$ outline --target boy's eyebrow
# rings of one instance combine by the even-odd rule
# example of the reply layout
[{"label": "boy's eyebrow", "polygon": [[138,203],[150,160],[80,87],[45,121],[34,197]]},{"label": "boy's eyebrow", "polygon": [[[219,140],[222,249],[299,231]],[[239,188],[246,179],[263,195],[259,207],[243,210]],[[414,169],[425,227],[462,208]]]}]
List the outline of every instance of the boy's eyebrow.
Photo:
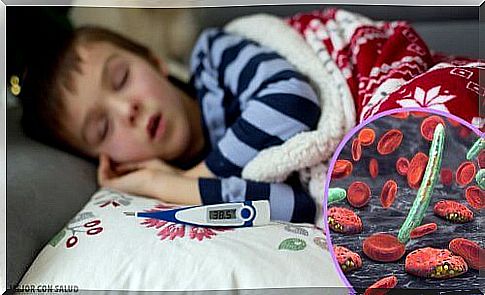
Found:
[{"label": "boy's eyebrow", "polygon": [[[96,115],[96,111],[95,113],[92,109],[90,109],[84,119],[82,126],[81,132],[82,140],[86,143],[91,144],[88,139],[87,134],[88,127]],[[105,88],[109,85],[109,74],[108,76],[109,70],[109,65],[113,59],[119,56],[115,53],[106,58],[106,59],[103,65],[103,67],[101,77],[102,87]]]}]

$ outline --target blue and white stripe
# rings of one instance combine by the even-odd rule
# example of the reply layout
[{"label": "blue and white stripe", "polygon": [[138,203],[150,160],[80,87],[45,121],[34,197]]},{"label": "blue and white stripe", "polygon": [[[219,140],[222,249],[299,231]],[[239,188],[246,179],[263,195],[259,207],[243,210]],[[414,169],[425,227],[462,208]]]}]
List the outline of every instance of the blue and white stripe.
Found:
[{"label": "blue and white stripe", "polygon": [[196,89],[202,110],[203,120],[209,134],[212,150],[205,160],[207,167],[221,179],[199,179],[199,188],[204,203],[231,202],[259,199],[266,199],[270,201],[274,219],[312,221],[313,216],[304,216],[315,212],[313,200],[300,188],[294,185],[261,183],[240,179],[242,168],[262,150],[268,147],[281,144],[298,133],[315,128],[320,115],[318,95],[305,77],[296,71],[294,67],[272,50],[240,36],[230,35],[219,29],[210,29],[203,32],[197,42],[191,57],[192,82]]}]

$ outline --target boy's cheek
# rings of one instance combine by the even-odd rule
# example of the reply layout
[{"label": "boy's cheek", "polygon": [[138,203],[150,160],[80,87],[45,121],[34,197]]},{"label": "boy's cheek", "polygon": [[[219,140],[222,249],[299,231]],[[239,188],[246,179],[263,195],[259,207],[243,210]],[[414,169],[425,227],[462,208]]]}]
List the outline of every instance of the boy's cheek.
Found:
[{"label": "boy's cheek", "polygon": [[136,144],[124,143],[120,140],[111,144],[107,153],[114,161],[119,163],[135,161],[140,161],[149,159],[154,157],[153,153],[149,150],[147,145],[140,144]]}]

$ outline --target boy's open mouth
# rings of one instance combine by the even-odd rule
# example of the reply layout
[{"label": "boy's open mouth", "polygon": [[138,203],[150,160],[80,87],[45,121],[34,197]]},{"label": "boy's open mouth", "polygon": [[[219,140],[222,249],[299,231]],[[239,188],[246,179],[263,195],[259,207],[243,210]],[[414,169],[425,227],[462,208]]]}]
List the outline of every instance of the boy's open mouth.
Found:
[{"label": "boy's open mouth", "polygon": [[157,134],[157,130],[159,129],[161,120],[161,113],[157,113],[151,117],[150,118],[147,125],[147,128],[146,128],[149,135],[150,139],[154,139],[155,138]]}]

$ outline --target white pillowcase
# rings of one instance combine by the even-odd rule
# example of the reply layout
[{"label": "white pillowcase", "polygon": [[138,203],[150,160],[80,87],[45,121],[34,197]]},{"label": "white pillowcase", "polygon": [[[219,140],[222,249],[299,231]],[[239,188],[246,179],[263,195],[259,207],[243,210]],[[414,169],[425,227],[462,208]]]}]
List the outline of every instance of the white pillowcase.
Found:
[{"label": "white pillowcase", "polygon": [[[146,291],[211,290],[298,287],[340,287],[344,286],[338,274],[326,245],[322,231],[309,224],[286,224],[273,222],[268,226],[222,230],[179,225],[160,221],[127,216],[122,212],[162,209],[165,205],[153,199],[139,197],[101,189],[95,194],[84,208],[45,246],[21,281],[20,285],[75,285],[81,290],[142,290]],[[339,288],[344,294],[347,288]]]}]

